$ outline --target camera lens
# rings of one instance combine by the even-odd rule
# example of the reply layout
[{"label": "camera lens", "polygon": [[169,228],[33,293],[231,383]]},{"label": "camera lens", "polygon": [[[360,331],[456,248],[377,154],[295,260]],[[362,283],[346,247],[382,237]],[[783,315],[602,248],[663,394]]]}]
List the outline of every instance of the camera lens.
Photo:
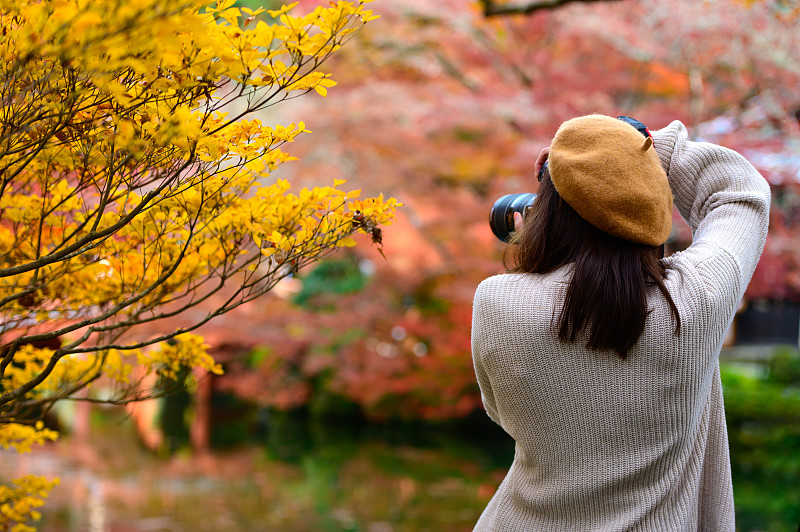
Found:
[{"label": "camera lens", "polygon": [[513,212],[518,212],[524,215],[525,209],[535,201],[536,193],[517,193],[504,195],[497,200],[493,206],[490,213],[490,226],[495,236],[502,241],[509,242],[511,234],[515,229],[514,224]]}]

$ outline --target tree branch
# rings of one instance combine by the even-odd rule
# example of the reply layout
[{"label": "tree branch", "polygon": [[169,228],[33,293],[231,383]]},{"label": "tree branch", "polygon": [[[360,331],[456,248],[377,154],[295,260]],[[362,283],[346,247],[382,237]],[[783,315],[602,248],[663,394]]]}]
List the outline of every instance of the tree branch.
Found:
[{"label": "tree branch", "polygon": [[518,15],[529,15],[537,11],[555,9],[569,3],[578,2],[603,2],[620,1],[618,0],[541,0],[519,3],[498,4],[495,0],[479,0],[483,8],[483,13],[485,17]]}]

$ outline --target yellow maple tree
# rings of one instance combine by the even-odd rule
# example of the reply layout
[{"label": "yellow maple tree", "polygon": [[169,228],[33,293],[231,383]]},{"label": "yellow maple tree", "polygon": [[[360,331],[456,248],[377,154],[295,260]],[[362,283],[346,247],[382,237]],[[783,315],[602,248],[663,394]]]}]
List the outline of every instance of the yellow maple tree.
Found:
[{"label": "yellow maple tree", "polygon": [[[302,122],[284,125],[262,123],[262,110],[311,91],[324,95],[335,83],[320,67],[360,26],[377,17],[363,5],[371,0],[332,3],[295,16],[294,4],[270,11],[236,8],[233,0],[0,0],[0,359],[0,446],[23,451],[57,435],[36,422],[56,401],[73,395],[102,378],[114,385],[101,400],[117,403],[146,398],[137,376],[153,372],[170,379],[185,367],[221,371],[194,330],[209,320],[271,290],[279,280],[341,246],[354,246],[353,233],[366,232],[380,245],[380,226],[390,222],[397,204],[393,198],[359,198],[360,192],[342,190],[343,180],[293,193],[288,182],[267,178],[272,170],[292,158],[280,148],[307,130]],[[52,482],[25,477],[0,490],[0,529],[27,530]],[[147,335],[154,323],[200,306],[204,310],[190,325],[168,333]]]}]

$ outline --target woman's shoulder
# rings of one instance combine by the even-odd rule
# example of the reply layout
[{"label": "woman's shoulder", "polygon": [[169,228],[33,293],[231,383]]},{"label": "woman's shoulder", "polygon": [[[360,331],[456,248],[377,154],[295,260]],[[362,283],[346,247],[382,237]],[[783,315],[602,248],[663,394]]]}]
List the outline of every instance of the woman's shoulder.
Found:
[{"label": "woman's shoulder", "polygon": [[477,306],[485,304],[489,301],[496,299],[502,299],[504,294],[514,289],[513,287],[518,285],[523,279],[523,274],[504,273],[492,276],[487,278],[480,282],[476,289],[474,297],[474,304]]},{"label": "woman's shoulder", "polygon": [[478,290],[489,290],[504,287],[508,285],[522,281],[527,274],[515,273],[504,273],[491,276],[480,282],[478,286]]},{"label": "woman's shoulder", "polygon": [[506,299],[523,294],[529,294],[533,291],[542,291],[550,287],[555,287],[560,290],[568,284],[572,266],[566,266],[545,274],[527,273],[507,273],[495,275],[485,279],[478,285],[476,292],[476,301],[481,297],[501,297]]}]

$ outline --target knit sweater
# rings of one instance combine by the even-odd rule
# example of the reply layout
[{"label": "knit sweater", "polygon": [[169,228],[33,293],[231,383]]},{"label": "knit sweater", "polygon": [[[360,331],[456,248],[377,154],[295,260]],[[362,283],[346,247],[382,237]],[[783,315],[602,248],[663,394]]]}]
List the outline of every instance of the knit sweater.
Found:
[{"label": "knit sweater", "polygon": [[665,284],[677,307],[682,325],[678,335],[666,300],[654,286],[648,294],[649,315],[643,333],[624,361],[612,351],[587,350],[585,333],[572,343],[561,342],[553,324],[560,311],[571,270],[569,265],[548,274],[505,274],[488,278],[479,285],[474,298],[472,333],[473,360],[485,410],[516,442],[513,464],[477,523],[477,531],[734,531],[735,527],[729,452],[718,360],[721,345],[763,249],[767,232],[770,189],[761,175],[738,153],[713,144],[689,141],[684,126],[678,121],[653,134],[655,147],[669,180],[676,206],[693,231],[693,242],[686,250],[662,259],[667,271]]}]

